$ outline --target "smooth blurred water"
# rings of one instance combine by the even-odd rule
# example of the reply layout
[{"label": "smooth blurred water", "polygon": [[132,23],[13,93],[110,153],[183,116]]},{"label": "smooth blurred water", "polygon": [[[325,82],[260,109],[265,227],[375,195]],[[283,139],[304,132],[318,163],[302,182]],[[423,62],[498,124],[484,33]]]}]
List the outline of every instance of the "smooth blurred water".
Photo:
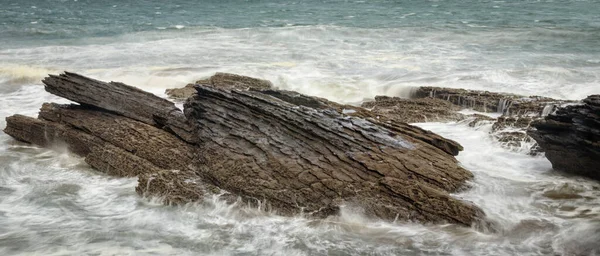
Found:
[{"label": "smooth blurred water", "polygon": [[[236,73],[269,79],[278,87],[348,103],[355,103],[380,95],[403,96],[415,86],[441,86],[577,99],[600,91],[600,1],[299,1],[282,3],[274,1],[75,1],[44,0],[14,1],[0,0],[0,128],[5,126],[4,117],[17,113],[35,116],[43,101],[67,102],[44,92],[40,80],[49,73],[57,73],[67,70],[109,81],[121,81],[161,95],[166,88],[181,86],[219,71]],[[0,131],[0,255],[22,254],[65,255],[198,255],[561,255],[589,255],[600,243],[600,186],[597,182],[553,172],[547,159],[505,150],[489,138],[487,126],[472,128],[463,123],[419,124],[459,142],[466,148],[457,159],[476,175],[471,189],[457,195],[481,206],[491,219],[500,224],[500,233],[485,233],[452,225],[423,225],[411,223],[385,223],[366,219],[352,209],[344,209],[342,216],[321,221],[302,218],[287,218],[212,201],[185,207],[166,207],[150,199],[139,198],[134,191],[136,180],[107,177],[90,169],[79,159],[59,148],[49,150],[23,145]],[[572,199],[551,199],[543,195],[549,191],[579,195]]]}]

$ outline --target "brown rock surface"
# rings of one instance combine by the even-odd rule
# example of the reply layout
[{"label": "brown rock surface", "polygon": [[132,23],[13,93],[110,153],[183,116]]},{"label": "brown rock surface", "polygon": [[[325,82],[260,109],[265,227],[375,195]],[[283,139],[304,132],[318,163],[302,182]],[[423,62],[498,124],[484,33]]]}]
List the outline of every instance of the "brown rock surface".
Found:
[{"label": "brown rock surface", "polygon": [[66,72],[58,76],[52,75],[42,80],[45,85],[45,90],[50,93],[70,100],[81,104],[85,106],[91,106],[109,111],[171,132],[188,142],[193,143],[193,139],[190,135],[193,131],[193,127],[188,124],[182,112],[171,102],[139,89],[119,82],[113,82],[107,83],[86,77],[73,73]]},{"label": "brown rock surface", "polygon": [[368,110],[364,108],[350,105],[337,103],[321,98],[303,95],[296,92],[276,90],[258,90],[260,93],[269,95],[292,104],[296,105],[325,110],[327,109],[332,110],[343,116],[349,116],[363,118],[373,123],[391,130],[397,133],[406,135],[420,140],[436,147],[454,156],[458,155],[459,151],[463,150],[462,146],[456,142],[442,137],[434,133],[406,123],[401,121],[400,115],[392,113],[388,115],[379,115],[375,112]]},{"label": "brown rock surface", "polygon": [[96,169],[117,176],[135,176],[142,173],[152,173],[165,169],[186,169],[191,162],[193,150],[189,145],[173,135],[155,127],[128,118],[103,111],[93,110],[77,105],[60,105],[52,103],[45,103],[40,111],[39,119],[18,115],[7,117],[7,126],[4,131],[16,139],[42,146],[65,145],[73,153],[86,157],[86,162]]},{"label": "brown rock surface", "polygon": [[344,116],[328,109],[320,110],[291,104],[257,91],[220,90],[204,86],[197,86],[198,94],[185,103],[185,113],[189,120],[195,120],[199,127],[198,132],[201,168],[199,175],[228,191],[260,199],[266,199],[272,207],[284,214],[292,214],[301,211],[318,216],[328,215],[337,212],[339,205],[346,203],[357,204],[363,207],[368,215],[389,219],[399,218],[426,221],[442,219],[452,222],[469,223],[480,214],[479,210],[450,197],[446,191],[454,191],[462,186],[463,182],[472,176],[469,172],[459,167],[449,154],[438,148],[419,139],[397,133],[360,118]]},{"label": "brown rock surface", "polygon": [[444,100],[429,97],[416,99],[406,99],[395,97],[381,96],[377,96],[374,101],[366,102],[361,105],[364,108],[370,109],[375,115],[384,116],[389,120],[408,123],[429,122],[454,121],[460,120],[465,118],[464,115],[456,112],[461,108],[449,102]]},{"label": "brown rock surface", "polygon": [[[415,92],[414,97],[418,99],[431,97],[450,102],[455,105],[464,108],[468,108],[482,112],[494,112],[503,114],[494,123],[490,132],[491,136],[505,147],[511,149],[519,150],[528,149],[529,154],[538,154],[541,150],[532,138],[527,133],[531,122],[538,120],[550,113],[560,105],[572,102],[572,101],[554,99],[545,97],[535,96],[524,96],[512,94],[483,91],[448,88],[436,87],[421,87]],[[483,117],[477,117],[468,123],[471,126],[488,123]]]},{"label": "brown rock surface", "polygon": [[207,79],[199,80],[193,84],[189,84],[182,88],[167,89],[165,92],[170,98],[180,100],[186,99],[196,93],[194,86],[195,84],[199,84],[207,86],[211,86],[216,88],[233,89],[245,90],[250,89],[265,90],[274,88],[270,81],[251,77],[228,73],[221,73],[219,72]]},{"label": "brown rock surface", "polygon": [[283,91],[261,90],[218,89],[212,86],[196,85],[198,93],[185,102],[185,116],[169,102],[121,83],[105,83],[70,73],[59,76],[52,76],[44,80],[47,91],[83,104],[79,105],[44,104],[38,119],[16,115],[7,118],[6,133],[20,140],[46,146],[62,143],[74,152],[85,157],[91,167],[119,176],[139,176],[138,194],[164,197],[167,203],[199,202],[207,194],[223,189],[249,203],[259,202],[284,215],[302,213],[319,217],[335,214],[341,205],[361,206],[367,215],[388,220],[398,219],[431,222],[448,222],[469,225],[484,216],[478,207],[451,197],[448,192],[458,191],[473,174],[460,167],[453,157],[462,148],[458,144],[425,130],[404,123],[378,119],[364,112],[365,118],[353,117],[337,112],[343,105],[316,98]]},{"label": "brown rock surface", "polygon": [[428,97],[442,99],[464,108],[468,108],[482,112],[497,112],[507,116],[532,114],[541,116],[544,110],[547,105],[567,103],[567,101],[538,96],[524,96],[512,94],[473,90],[436,87],[420,87],[414,94],[414,98],[424,98]]}]

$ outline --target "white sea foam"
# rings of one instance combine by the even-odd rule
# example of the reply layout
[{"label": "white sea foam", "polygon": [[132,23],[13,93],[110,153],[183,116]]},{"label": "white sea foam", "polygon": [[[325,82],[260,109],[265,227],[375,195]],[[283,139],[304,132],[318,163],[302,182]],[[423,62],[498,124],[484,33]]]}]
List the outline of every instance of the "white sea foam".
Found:
[{"label": "white sea foam", "polygon": [[[529,58],[525,56],[485,56],[486,60],[481,60],[482,56],[465,48],[465,40],[476,47],[504,41],[511,33],[517,37],[521,32],[505,32],[495,35],[477,34],[458,39],[448,32],[425,33],[406,29],[352,29],[330,26],[299,26],[287,28],[223,29],[217,28],[187,28],[185,34],[176,31],[152,32],[141,32],[134,35],[124,35],[108,43],[99,40],[97,44],[66,46],[46,46],[42,47],[0,50],[0,54],[12,65],[23,66],[44,66],[86,73],[90,69],[105,69],[107,74],[89,73],[107,79],[118,79],[121,72],[129,81],[138,80],[140,87],[164,87],[183,85],[188,82],[180,79],[193,79],[209,75],[216,71],[226,71],[270,79],[279,87],[343,102],[355,102],[381,94],[405,96],[404,89],[422,86],[438,86],[540,95],[568,99],[580,99],[599,90],[598,80],[599,67],[580,68],[557,66],[553,62],[553,56]],[[153,80],[147,77],[154,75],[150,68],[158,66],[164,67],[163,77],[180,76],[176,81]],[[526,58],[519,61],[540,62],[528,67],[519,68],[514,66],[515,61],[508,58]],[[178,68],[186,68],[190,70],[184,78]],[[184,28],[179,24],[174,28]],[[6,68],[3,63],[0,68]]]},{"label": "white sea foam", "polygon": [[[567,253],[593,246],[600,207],[600,185],[596,182],[553,172],[548,160],[504,149],[489,137],[489,125],[473,128],[461,123],[432,123],[418,125],[461,143],[465,149],[456,158],[476,175],[471,188],[456,195],[482,207],[492,221],[499,223],[500,233],[487,233],[453,225],[424,225],[404,222],[388,223],[365,218],[356,207],[346,206],[340,216],[321,220],[312,220],[301,217],[289,218],[224,203],[214,198],[200,205],[166,207],[155,201],[138,197],[134,191],[136,180],[107,177],[86,167],[81,159],[64,153],[22,145],[0,132],[0,255],[35,252],[50,255],[79,254],[134,254],[221,255],[258,253],[276,255],[354,254],[409,255],[413,254],[507,255]],[[110,38],[83,39],[69,44],[10,49],[1,47],[0,83],[6,90],[0,89],[0,128],[5,126],[5,117],[17,113],[34,116],[43,102],[69,102],[45,93],[39,80],[47,74],[68,70],[108,81],[121,81],[164,96],[164,89],[183,85],[219,72],[229,72],[269,79],[278,87],[341,102],[354,103],[379,95],[408,97],[417,86],[439,86],[540,95],[577,100],[598,91],[598,66],[568,67],[554,63],[561,55],[537,56],[510,52],[503,54],[485,51],[484,46],[510,45],[528,34],[519,31],[483,32],[458,36],[446,31],[417,31],[409,28],[387,29],[365,29],[328,26],[293,26],[295,27],[238,29],[202,28],[168,29],[136,33]],[[582,198],[566,201],[547,198],[543,194],[567,183],[586,190]],[[588,234],[577,241],[577,249],[569,246],[573,234]],[[597,58],[588,56],[570,56],[588,60]]]}]

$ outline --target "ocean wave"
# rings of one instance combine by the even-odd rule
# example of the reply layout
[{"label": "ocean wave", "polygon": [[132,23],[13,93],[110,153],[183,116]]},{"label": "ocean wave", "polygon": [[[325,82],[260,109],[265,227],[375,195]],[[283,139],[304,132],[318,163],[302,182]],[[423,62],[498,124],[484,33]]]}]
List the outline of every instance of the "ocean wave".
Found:
[{"label": "ocean wave", "polygon": [[43,67],[24,65],[0,65],[0,93],[5,93],[14,91],[18,89],[23,85],[32,84],[41,84],[41,79],[49,74],[58,72],[52,69]]}]

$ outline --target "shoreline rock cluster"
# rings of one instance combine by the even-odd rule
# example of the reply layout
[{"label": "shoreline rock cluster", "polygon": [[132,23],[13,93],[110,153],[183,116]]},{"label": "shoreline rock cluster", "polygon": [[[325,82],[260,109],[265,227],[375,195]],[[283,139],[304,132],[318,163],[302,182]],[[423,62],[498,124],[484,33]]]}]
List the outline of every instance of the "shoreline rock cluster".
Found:
[{"label": "shoreline rock cluster", "polygon": [[[277,89],[268,81],[234,74],[220,73],[182,88],[166,90],[170,98],[184,102],[183,112],[173,102],[119,82],[103,82],[65,71],[62,75],[51,75],[43,80],[46,91],[78,103],[70,104],[43,103],[37,118],[16,115],[8,117],[4,132],[18,140],[46,147],[59,143],[67,145],[70,151],[83,157],[90,166],[109,175],[138,178],[137,194],[164,198],[165,204],[182,204],[201,201],[208,195],[218,195],[227,201],[253,205],[285,215],[303,214],[314,217],[325,217],[337,214],[343,205],[358,206],[368,216],[388,220],[407,220],[425,222],[445,222],[466,225],[486,225],[484,212],[473,204],[455,198],[449,194],[465,188],[465,182],[473,177],[472,173],[462,168],[454,157],[463,149],[459,143],[407,123],[423,122],[468,121],[470,126],[485,124],[491,125],[490,135],[509,148],[518,148],[535,140],[539,145],[529,149],[534,153],[543,151],[556,169],[600,179],[597,169],[600,159],[600,96],[594,95],[584,100],[582,104],[536,96],[527,97],[516,95],[458,89],[431,87],[418,88],[411,99],[382,96],[358,106],[335,103],[325,99]],[[459,112],[465,108],[501,114],[498,118],[477,114],[467,115]]]},{"label": "shoreline rock cluster", "polygon": [[465,182],[474,175],[462,168],[454,157],[463,148],[457,143],[412,125],[386,118],[381,118],[367,110],[287,91],[276,90],[262,82],[255,84],[247,82],[261,80],[223,75],[220,79],[193,86],[195,93],[185,101],[183,112],[175,107],[174,103],[138,89],[118,82],[107,83],[67,72],[58,76],[51,75],[43,80],[46,91],[78,103],[64,105],[44,103],[37,118],[15,115],[7,118],[7,126],[4,131],[18,140],[43,146],[64,142],[73,153],[83,156],[94,169],[118,176],[139,176],[139,183],[135,191],[144,196],[160,196],[169,204],[199,202],[208,194],[222,194],[251,205],[258,202],[282,215],[304,214],[315,217],[324,217],[336,214],[343,205],[359,206],[366,215],[387,220],[404,220],[455,223],[468,226],[481,221],[485,215],[476,205],[456,199],[449,194],[465,187]]}]

